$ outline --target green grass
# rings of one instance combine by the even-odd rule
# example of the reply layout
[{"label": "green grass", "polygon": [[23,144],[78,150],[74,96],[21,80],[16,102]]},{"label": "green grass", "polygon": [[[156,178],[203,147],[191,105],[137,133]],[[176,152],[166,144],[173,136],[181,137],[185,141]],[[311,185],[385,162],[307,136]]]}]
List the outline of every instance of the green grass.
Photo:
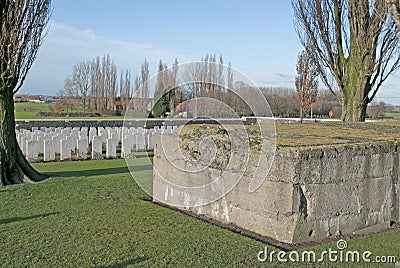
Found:
[{"label": "green grass", "polygon": [[40,112],[46,112],[51,111],[51,105],[53,104],[41,103],[25,102],[23,103],[15,103],[15,118],[20,120],[39,119],[58,119],[62,120],[81,119],[123,119],[123,116],[112,116],[92,117],[94,118],[86,117],[50,117],[36,116],[35,113]]},{"label": "green grass", "polygon": [[[0,246],[1,250],[0,267],[270,267],[278,264],[260,263],[257,259],[257,253],[265,248],[265,244],[144,200],[147,196],[136,184],[129,173],[124,160],[100,160],[95,161],[40,163],[34,164],[35,168],[50,175],[48,180],[35,184],[6,187],[0,189]],[[349,250],[369,250],[375,254],[399,256],[400,240],[400,232],[396,231],[349,240]],[[138,158],[135,164],[139,176],[146,176],[151,180],[151,166],[145,166],[145,158]],[[336,248],[334,243],[329,245],[322,245],[314,248],[318,253],[329,247]],[[329,263],[324,263],[318,266],[328,267]],[[300,267],[297,263],[291,267]]]},{"label": "green grass", "polygon": [[400,120],[400,113],[398,112],[394,112],[396,113],[385,113],[385,117],[394,118],[392,119]]},{"label": "green grass", "polygon": [[46,112],[50,111],[50,104],[42,103],[24,102],[26,103],[15,103],[15,115],[16,119],[34,119],[38,117],[34,116],[34,114],[38,112]]},{"label": "green grass", "polygon": [[42,103],[28,102],[24,102],[22,103],[15,103],[15,111],[18,112],[46,112],[50,111],[50,104]]}]

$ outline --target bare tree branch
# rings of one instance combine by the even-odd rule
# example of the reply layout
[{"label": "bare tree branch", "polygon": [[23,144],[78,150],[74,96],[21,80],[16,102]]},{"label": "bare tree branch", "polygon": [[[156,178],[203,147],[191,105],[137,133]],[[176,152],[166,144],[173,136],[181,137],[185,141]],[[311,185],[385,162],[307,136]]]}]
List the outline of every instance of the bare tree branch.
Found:
[{"label": "bare tree branch", "polygon": [[0,5],[2,27],[0,35],[0,80],[2,90],[11,88],[15,94],[21,88],[34,61],[47,31],[47,27],[51,12],[51,0],[4,0]]},{"label": "bare tree branch", "polygon": [[400,67],[399,34],[399,28],[394,21],[398,20],[399,1],[384,0],[291,0],[295,15],[295,27],[303,46],[310,45],[317,55],[321,78],[325,85],[334,93],[336,88],[339,89],[343,112],[341,120],[352,121],[361,121],[365,120],[366,105],[372,101],[380,88],[387,78]]}]

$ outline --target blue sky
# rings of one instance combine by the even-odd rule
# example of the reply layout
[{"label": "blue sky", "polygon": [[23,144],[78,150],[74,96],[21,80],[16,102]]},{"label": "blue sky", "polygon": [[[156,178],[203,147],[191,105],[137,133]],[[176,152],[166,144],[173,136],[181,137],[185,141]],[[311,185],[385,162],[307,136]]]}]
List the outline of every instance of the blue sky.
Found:
[{"label": "blue sky", "polygon": [[[176,57],[180,63],[198,60],[207,54],[222,54],[226,63],[231,62],[232,66],[248,76],[259,86],[271,86],[294,87],[295,66],[297,57],[301,47],[293,27],[293,12],[289,0],[277,1],[267,0],[193,1],[181,0],[159,1],[115,0],[111,1],[99,0],[53,0],[53,14],[49,32],[29,75],[20,93],[55,95],[64,85],[65,78],[70,74],[72,66],[81,61],[90,60],[97,56],[110,55],[120,69],[129,69],[136,74],[145,58],[150,62],[151,74],[155,74],[158,62],[161,58],[170,66]],[[400,99],[394,98],[398,95],[396,86],[400,80],[400,74],[396,75],[388,81],[380,94],[381,100],[400,104]]]}]

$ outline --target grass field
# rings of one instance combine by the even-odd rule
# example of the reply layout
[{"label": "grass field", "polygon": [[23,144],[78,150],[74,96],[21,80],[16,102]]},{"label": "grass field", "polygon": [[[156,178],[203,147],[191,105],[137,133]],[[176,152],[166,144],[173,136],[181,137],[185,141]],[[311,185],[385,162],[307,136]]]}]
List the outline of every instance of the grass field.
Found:
[{"label": "grass field", "polygon": [[395,119],[400,120],[400,113],[396,112],[398,113],[385,113],[385,117],[391,118]]},{"label": "grass field", "polygon": [[[43,103],[23,102],[25,103],[15,103],[15,118],[18,119],[72,119],[86,119],[89,117],[46,117],[36,116],[35,113],[40,112],[46,112],[51,111],[51,104]],[[103,116],[98,118],[96,117],[93,119],[123,119],[123,116]]]},{"label": "grass field", "polygon": [[[35,168],[52,176],[47,180],[37,184],[12,186],[0,189],[0,197],[2,201],[0,208],[0,245],[2,249],[0,260],[0,267],[270,267],[278,264],[262,263],[257,260],[257,253],[265,248],[265,244],[144,200],[147,196],[136,184],[129,173],[124,160],[101,160],[96,161],[41,163],[34,164]],[[362,251],[369,250],[376,256],[396,255],[400,259],[400,230],[349,240],[347,249]],[[138,158],[135,164],[138,171],[137,175],[151,177],[151,167],[145,165],[144,159]],[[318,254],[330,247],[335,250],[337,246],[333,243],[313,248]],[[334,267],[366,267],[365,263],[351,265],[336,263]],[[331,263],[325,262],[314,265],[314,267],[333,267]],[[292,267],[310,267],[310,264],[288,263]],[[375,263],[369,267],[382,267],[382,265]],[[267,245],[268,250],[277,250]],[[395,267],[392,264],[384,267]]]},{"label": "grass field", "polygon": [[46,112],[50,111],[50,104],[42,103],[24,102],[26,103],[15,103],[15,115],[16,119],[33,119],[37,118],[33,115],[38,112]]}]

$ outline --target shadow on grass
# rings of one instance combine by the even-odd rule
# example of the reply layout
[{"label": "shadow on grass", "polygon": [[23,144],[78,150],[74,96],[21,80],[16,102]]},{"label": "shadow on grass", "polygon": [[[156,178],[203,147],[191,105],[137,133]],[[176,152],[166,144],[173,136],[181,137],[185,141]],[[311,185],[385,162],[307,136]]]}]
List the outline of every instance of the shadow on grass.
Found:
[{"label": "shadow on grass", "polygon": [[130,171],[125,167],[118,167],[116,168],[97,169],[83,170],[72,170],[56,172],[46,172],[45,174],[49,176],[50,177],[85,177],[96,176],[107,175],[125,173]]},{"label": "shadow on grass", "polygon": [[[80,170],[63,171],[57,172],[47,172],[44,174],[50,177],[89,177],[94,176],[113,175],[118,174],[129,173],[129,171],[128,167],[119,167],[115,168],[100,169]],[[134,171],[141,171],[152,170],[152,165],[143,165],[141,166],[136,166],[130,167]]]},{"label": "shadow on grass", "polygon": [[145,261],[149,259],[149,257],[136,257],[138,258],[133,258],[133,259],[122,262],[107,266],[98,266],[95,268],[113,268],[117,267],[122,268],[126,267],[130,265],[137,264]]},{"label": "shadow on grass", "polygon": [[[6,189],[0,189],[0,193],[5,192],[9,192],[12,190]],[[0,185],[0,187],[1,187],[1,186]]]},{"label": "shadow on grass", "polygon": [[153,166],[151,165],[142,165],[138,166],[129,166],[129,169],[135,172],[144,171],[153,170]]},{"label": "shadow on grass", "polygon": [[15,217],[3,219],[0,219],[0,225],[7,224],[14,222],[23,221],[33,219],[48,217],[49,216],[58,214],[61,212],[52,212],[54,213],[50,213],[44,214],[31,216],[25,217]]}]

